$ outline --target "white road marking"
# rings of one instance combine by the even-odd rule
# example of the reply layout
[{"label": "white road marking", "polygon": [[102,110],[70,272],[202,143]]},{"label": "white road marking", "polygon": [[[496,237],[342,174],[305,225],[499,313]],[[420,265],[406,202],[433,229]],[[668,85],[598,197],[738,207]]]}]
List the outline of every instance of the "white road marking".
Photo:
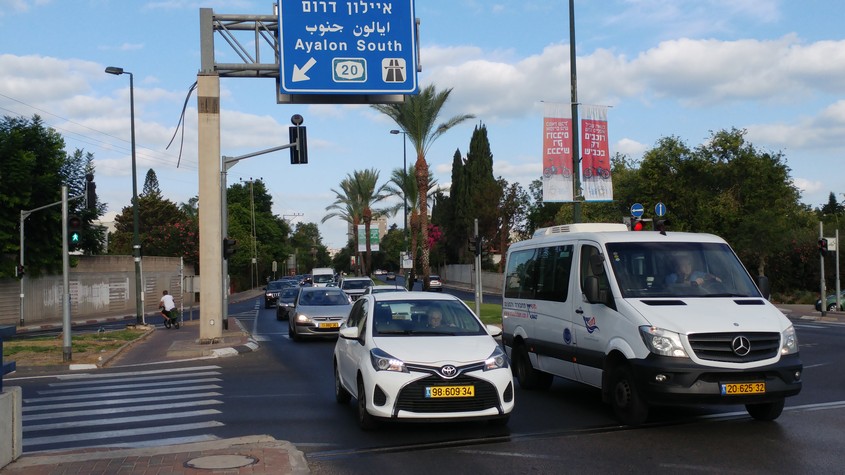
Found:
[{"label": "white road marking", "polygon": [[23,443],[24,447],[39,445],[82,441],[88,440],[108,439],[140,435],[157,434],[163,434],[171,432],[185,431],[210,428],[223,426],[223,423],[215,421],[202,422],[176,425],[107,431],[88,433],[80,433],[67,435],[40,437],[28,439],[24,439]]}]

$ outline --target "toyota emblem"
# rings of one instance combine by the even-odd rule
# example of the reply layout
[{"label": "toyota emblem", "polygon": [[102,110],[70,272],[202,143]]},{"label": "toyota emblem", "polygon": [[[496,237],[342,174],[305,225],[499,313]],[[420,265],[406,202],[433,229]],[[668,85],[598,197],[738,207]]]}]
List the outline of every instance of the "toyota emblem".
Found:
[{"label": "toyota emblem", "polygon": [[731,346],[733,351],[736,355],[742,357],[747,356],[751,350],[750,342],[748,338],[744,336],[738,336],[733,339]]},{"label": "toyota emblem", "polygon": [[446,365],[442,367],[441,366],[440,372],[444,377],[448,378],[452,378],[456,376],[457,374],[457,369],[455,366],[451,365]]}]

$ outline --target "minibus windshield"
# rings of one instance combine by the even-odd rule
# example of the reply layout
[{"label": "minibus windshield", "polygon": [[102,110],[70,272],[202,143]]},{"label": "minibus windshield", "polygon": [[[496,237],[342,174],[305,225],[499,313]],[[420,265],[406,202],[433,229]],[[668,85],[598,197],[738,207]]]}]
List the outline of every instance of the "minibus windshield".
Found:
[{"label": "minibus windshield", "polygon": [[623,298],[678,297],[762,297],[747,271],[727,244],[721,243],[677,242],[622,242],[606,244],[607,255]]}]

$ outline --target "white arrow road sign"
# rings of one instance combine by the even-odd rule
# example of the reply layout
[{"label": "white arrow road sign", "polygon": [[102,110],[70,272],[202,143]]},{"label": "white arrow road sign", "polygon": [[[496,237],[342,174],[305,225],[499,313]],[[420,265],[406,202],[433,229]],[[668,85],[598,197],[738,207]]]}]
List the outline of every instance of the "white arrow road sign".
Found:
[{"label": "white arrow road sign", "polygon": [[306,75],[309,70],[316,64],[316,61],[312,56],[305,64],[301,69],[298,65],[294,65],[292,80],[293,82],[306,81],[311,79]]}]

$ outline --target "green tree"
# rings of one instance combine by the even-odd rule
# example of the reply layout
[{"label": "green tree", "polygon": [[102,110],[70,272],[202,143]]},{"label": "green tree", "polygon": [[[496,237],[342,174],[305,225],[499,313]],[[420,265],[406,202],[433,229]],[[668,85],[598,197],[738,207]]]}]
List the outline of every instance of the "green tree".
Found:
[{"label": "green tree", "polygon": [[273,275],[272,268],[272,261],[285,263],[288,257],[294,253],[294,248],[290,241],[290,226],[284,219],[272,213],[272,199],[262,179],[231,185],[227,191],[228,221],[228,235],[237,241],[236,252],[229,258],[228,265],[232,282],[236,289],[242,289],[260,286]]},{"label": "green tree", "polygon": [[464,121],[475,117],[470,114],[463,114],[454,116],[444,122],[438,123],[438,117],[452,90],[451,88],[438,92],[433,84],[421,89],[418,95],[407,96],[405,102],[398,104],[379,104],[371,106],[390,117],[399,127],[403,131],[415,150],[417,155],[415,166],[419,197],[419,217],[422,246],[422,254],[423,286],[427,291],[430,272],[428,241],[428,211],[427,207],[429,167],[426,156],[431,145],[448,130]]},{"label": "green tree", "polygon": [[493,157],[488,139],[486,127],[482,124],[474,129],[463,169],[463,183],[472,185],[465,187],[469,198],[469,221],[466,229],[467,235],[474,234],[474,220],[478,218],[479,237],[489,243],[494,242],[500,228],[499,218],[500,210],[498,209],[502,198],[502,191],[501,184],[493,177]]},{"label": "green tree", "polygon": [[[64,150],[64,140],[55,130],[45,127],[40,117],[35,115],[30,119],[5,116],[0,123],[0,212],[0,277],[9,277],[13,274],[20,251],[20,232],[21,212],[46,207],[27,216],[24,221],[25,266],[29,275],[36,276],[60,271],[62,263],[61,250],[62,237],[65,232],[62,228],[61,207],[53,205],[61,200],[61,185],[68,185],[68,196],[72,198],[84,193],[85,174],[94,169],[91,165],[91,155],[78,150],[70,156]],[[82,250],[88,253],[97,252],[103,236],[89,227],[83,234]],[[83,200],[69,200],[69,214],[79,214],[87,224],[98,212],[86,212]]]},{"label": "green tree", "polygon": [[511,235],[514,234],[520,235],[518,231],[520,223],[524,221],[526,217],[528,199],[528,195],[519,183],[509,183],[501,177],[498,179],[500,189],[504,190],[499,206],[499,226],[497,235],[498,239],[499,252],[501,256],[498,267],[498,272],[504,272],[507,252],[511,239]]},{"label": "green tree", "polygon": [[161,192],[158,179],[156,174],[153,169],[149,169],[146,174],[142,191],[142,195],[161,195]]}]

